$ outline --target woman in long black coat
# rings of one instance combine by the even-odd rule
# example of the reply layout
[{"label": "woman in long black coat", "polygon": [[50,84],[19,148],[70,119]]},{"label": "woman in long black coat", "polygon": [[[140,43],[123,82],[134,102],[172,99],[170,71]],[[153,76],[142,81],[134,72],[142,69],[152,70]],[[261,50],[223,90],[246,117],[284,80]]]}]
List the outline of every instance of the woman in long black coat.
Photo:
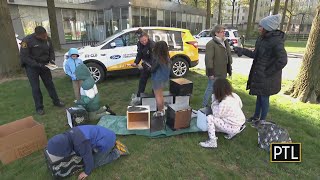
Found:
[{"label": "woman in long black coat", "polygon": [[247,90],[250,89],[249,94],[257,96],[255,111],[254,115],[247,120],[249,122],[255,122],[259,120],[266,120],[267,115],[269,110],[269,98],[270,96],[278,93],[281,89],[281,82],[282,70],[287,63],[287,54],[284,48],[285,33],[277,29],[279,28],[280,20],[281,19],[280,15],[274,15],[263,18],[259,23],[259,29],[260,35],[256,42],[254,51],[248,49],[242,48],[235,48],[235,52],[240,56],[244,55],[253,58],[253,61],[248,80],[247,85]]}]

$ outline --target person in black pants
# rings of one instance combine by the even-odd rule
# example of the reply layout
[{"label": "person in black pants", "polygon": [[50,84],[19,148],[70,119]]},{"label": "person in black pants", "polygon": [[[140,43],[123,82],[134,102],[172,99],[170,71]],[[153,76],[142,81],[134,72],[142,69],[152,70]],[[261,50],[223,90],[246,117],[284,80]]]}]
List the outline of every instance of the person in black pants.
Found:
[{"label": "person in black pants", "polygon": [[147,82],[151,75],[152,57],[152,53],[154,46],[155,42],[149,38],[148,34],[141,29],[139,28],[136,33],[139,39],[139,41],[137,44],[137,52],[138,52],[135,60],[133,64],[130,65],[136,68],[142,59],[142,67],[140,76],[139,87],[137,94],[137,97],[140,97],[140,93],[144,93]]},{"label": "person in black pants", "polygon": [[53,102],[53,105],[60,107],[64,107],[64,103],[60,101],[56,92],[52,79],[51,71],[45,65],[49,63],[54,64],[55,57],[53,48],[51,40],[48,36],[46,31],[44,27],[38,26],[33,34],[27,36],[22,40],[20,52],[21,64],[26,70],[26,73],[30,83],[32,89],[32,93],[35,105],[36,111],[39,115],[44,115],[43,98],[40,88],[39,77],[40,76]]}]

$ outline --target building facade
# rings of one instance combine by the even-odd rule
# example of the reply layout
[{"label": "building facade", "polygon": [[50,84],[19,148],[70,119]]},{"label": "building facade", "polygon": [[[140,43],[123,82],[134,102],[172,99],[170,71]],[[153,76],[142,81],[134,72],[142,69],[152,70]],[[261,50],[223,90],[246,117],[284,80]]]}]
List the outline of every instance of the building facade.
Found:
[{"label": "building facade", "polygon": [[[134,0],[55,0],[56,12],[58,27],[60,41],[62,45],[67,44],[73,44],[89,40],[100,41],[113,34],[124,29],[133,27],[156,26],[176,27],[188,29],[193,33],[199,32],[205,27],[206,11],[204,10],[181,4],[177,1],[160,0],[156,1]],[[39,25],[44,26],[50,34],[50,26],[46,2],[46,0],[8,0],[9,7],[15,31],[20,37],[33,33],[34,28]]]}]

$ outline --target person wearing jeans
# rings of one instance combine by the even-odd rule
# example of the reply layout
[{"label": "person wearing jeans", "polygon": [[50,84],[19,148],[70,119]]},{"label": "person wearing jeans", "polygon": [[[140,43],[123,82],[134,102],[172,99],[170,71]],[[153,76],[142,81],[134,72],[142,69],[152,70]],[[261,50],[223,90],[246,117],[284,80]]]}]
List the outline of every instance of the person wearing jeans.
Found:
[{"label": "person wearing jeans", "polygon": [[214,83],[214,78],[212,78],[208,77],[208,82],[206,90],[204,95],[203,100],[202,106],[204,107],[208,105],[210,97],[212,96],[213,89]]},{"label": "person wearing jeans", "polygon": [[72,128],[66,132],[61,134],[56,135],[50,139],[49,138],[47,149],[48,153],[60,157],[68,157],[73,152],[79,156],[83,159],[84,167],[84,171],[79,174],[78,179],[83,179],[90,175],[93,170],[98,167],[111,162],[119,158],[120,156],[129,154],[128,150],[126,146],[120,142],[116,140],[116,136],[114,132],[108,129],[101,126],[95,125],[83,125]]},{"label": "person wearing jeans", "polygon": [[224,26],[220,25],[216,25],[212,31],[211,30],[212,39],[206,45],[205,61],[206,69],[206,74],[208,77],[208,83],[203,99],[203,104],[202,102],[203,107],[207,106],[209,102],[211,96],[213,91],[214,81],[217,78],[226,78],[227,76],[227,64],[232,64],[231,50],[228,42],[226,38],[225,37],[225,30]]},{"label": "person wearing jeans", "polygon": [[254,127],[259,123],[259,120],[266,120],[269,108],[269,98],[270,96],[278,93],[281,89],[282,69],[286,66],[287,62],[287,54],[284,45],[285,37],[285,33],[279,30],[278,29],[280,25],[281,19],[281,15],[273,15],[263,18],[259,23],[259,29],[260,35],[257,40],[253,51],[248,49],[237,47],[234,48],[235,53],[237,53],[239,57],[243,55],[253,58],[253,61],[249,76],[247,83],[247,90],[250,90],[249,95],[257,95],[255,114],[246,121],[251,122]]},{"label": "person wearing jeans", "polygon": [[265,120],[267,116],[267,114],[269,110],[269,97],[271,96],[267,96],[259,95],[257,96],[255,112],[253,117],[254,119],[258,119]]}]

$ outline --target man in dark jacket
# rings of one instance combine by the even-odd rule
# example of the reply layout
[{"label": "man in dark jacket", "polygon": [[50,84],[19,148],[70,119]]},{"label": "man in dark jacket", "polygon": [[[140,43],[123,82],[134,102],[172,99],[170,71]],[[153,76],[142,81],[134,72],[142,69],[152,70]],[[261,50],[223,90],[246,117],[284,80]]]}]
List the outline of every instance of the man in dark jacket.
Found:
[{"label": "man in dark jacket", "polygon": [[36,111],[39,115],[44,115],[43,104],[43,97],[40,88],[39,80],[39,76],[40,76],[52,100],[54,105],[59,107],[63,107],[64,105],[59,99],[54,85],[52,79],[51,71],[45,65],[49,63],[54,64],[55,57],[53,48],[51,40],[48,36],[46,30],[41,26],[35,27],[35,33],[27,36],[22,40],[21,44],[20,55],[22,67],[26,68],[26,73],[32,88],[32,93],[35,105]]},{"label": "man in dark jacket", "polygon": [[[212,95],[213,91],[214,81],[217,78],[226,78],[227,76],[227,66],[231,67],[232,61],[230,46],[227,39],[225,37],[225,28],[221,25],[216,25],[212,31],[211,33],[212,37],[212,41],[211,39],[206,45],[205,61],[206,69],[206,74],[208,77],[208,83],[207,88],[205,92],[202,105],[204,106],[204,107],[208,105],[209,100]],[[229,75],[231,75],[231,70],[230,68]]]},{"label": "man in dark jacket", "polygon": [[103,165],[111,162],[117,159],[122,155],[128,155],[129,153],[125,145],[118,141],[116,141],[116,136],[114,132],[105,128],[101,126],[95,125],[84,125],[75,127],[62,134],[59,134],[51,138],[48,142],[47,150],[51,154],[60,157],[68,157],[73,151],[79,156],[83,158],[84,166],[84,172],[80,173],[78,179],[83,179],[87,177],[91,173],[93,169]]},{"label": "man in dark jacket", "polygon": [[141,60],[142,60],[142,68],[140,76],[139,87],[137,94],[137,97],[140,97],[140,93],[144,93],[147,82],[151,75],[150,68],[151,70],[152,62],[152,53],[154,46],[155,42],[149,38],[148,34],[141,29],[138,29],[136,33],[139,39],[138,43],[137,44],[137,54],[134,63],[130,66],[137,67]]},{"label": "man in dark jacket", "polygon": [[247,85],[247,90],[250,89],[250,94],[257,96],[255,112],[253,117],[249,118],[247,122],[253,122],[257,123],[259,119],[260,120],[266,120],[267,114],[269,110],[269,99],[270,95],[277,94],[281,89],[281,82],[282,70],[287,63],[287,54],[284,48],[284,44],[285,36],[284,32],[277,30],[279,28],[281,17],[278,13],[278,15],[274,15],[263,18],[259,23],[259,31],[261,35],[258,38],[256,42],[254,51],[249,50],[244,48],[235,48],[235,52],[240,56],[243,55],[253,58],[253,61],[248,80]]}]

